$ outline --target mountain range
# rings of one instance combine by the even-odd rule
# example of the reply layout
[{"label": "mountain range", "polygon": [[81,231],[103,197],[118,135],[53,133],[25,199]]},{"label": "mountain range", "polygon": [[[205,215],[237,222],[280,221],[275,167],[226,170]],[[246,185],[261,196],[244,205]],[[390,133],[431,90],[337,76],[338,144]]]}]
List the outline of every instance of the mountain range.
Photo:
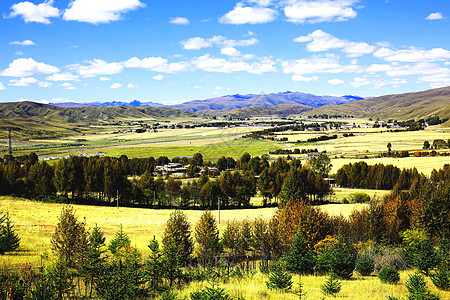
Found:
[{"label": "mountain range", "polygon": [[140,101],[136,100],[129,102],[111,101],[113,102],[95,102],[77,103],[73,102],[57,103],[51,103],[52,105],[60,107],[94,107],[117,106],[137,107],[138,106],[168,107],[192,112],[214,110],[230,110],[255,106],[271,107],[276,105],[285,104],[290,104],[306,106],[314,108],[329,104],[338,105],[364,99],[358,96],[321,96],[298,92],[284,92],[258,95],[256,94],[248,94],[242,95],[238,94],[232,95],[227,95],[219,97],[202,100],[195,100],[175,105],[165,105],[150,101]]}]

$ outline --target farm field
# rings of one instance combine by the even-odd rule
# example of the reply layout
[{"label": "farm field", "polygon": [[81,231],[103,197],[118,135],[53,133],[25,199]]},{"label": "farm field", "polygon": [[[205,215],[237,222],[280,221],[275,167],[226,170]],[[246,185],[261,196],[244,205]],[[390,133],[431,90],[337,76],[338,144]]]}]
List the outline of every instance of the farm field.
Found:
[{"label": "farm field", "polygon": [[[58,222],[60,213],[65,204],[54,204],[38,202],[23,199],[7,197],[0,197],[0,211],[8,212],[21,239],[21,245],[18,252],[0,256],[0,263],[20,264],[27,262],[40,263],[40,255],[46,251],[51,254],[50,239]],[[73,205],[74,209],[79,220],[85,220],[87,227],[92,228],[96,224],[103,230],[108,243],[122,224],[124,231],[130,236],[132,243],[139,251],[145,255],[149,253],[147,246],[149,241],[154,236],[160,240],[163,234],[163,228],[170,215],[174,210],[168,209],[148,209],[120,207],[109,207]],[[247,219],[252,220],[259,217],[266,219],[270,219],[277,208],[259,208],[257,209],[221,210],[219,229],[223,233],[229,221]],[[348,215],[355,209],[360,209],[368,205],[362,204],[328,204],[319,207],[326,212],[334,215],[339,214]],[[203,212],[202,210],[185,210],[192,227],[196,224]],[[213,211],[214,215],[218,221],[218,211]]]}]

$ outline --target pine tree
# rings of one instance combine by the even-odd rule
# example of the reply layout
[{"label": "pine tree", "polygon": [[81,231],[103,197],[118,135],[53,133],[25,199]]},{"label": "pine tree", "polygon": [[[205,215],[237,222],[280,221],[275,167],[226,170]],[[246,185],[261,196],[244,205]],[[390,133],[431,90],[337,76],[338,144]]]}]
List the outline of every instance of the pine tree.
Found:
[{"label": "pine tree", "polygon": [[341,291],[341,284],[340,282],[332,272],[327,278],[327,279],[321,287],[322,292],[326,295],[330,295],[334,296]]},{"label": "pine tree", "polygon": [[282,290],[286,291],[291,289],[293,284],[292,279],[292,275],[285,271],[281,263],[277,261],[272,267],[272,271],[269,275],[269,281],[266,282],[266,284],[269,289]]},{"label": "pine tree", "polygon": [[131,244],[130,238],[128,236],[123,230],[122,224],[121,224],[119,229],[116,233],[114,237],[110,242],[108,246],[109,251],[113,254],[115,254],[119,248],[126,246]]},{"label": "pine tree", "polygon": [[84,222],[78,222],[72,207],[66,207],[62,209],[57,226],[51,240],[51,244],[53,252],[65,260],[69,267],[75,267],[77,259],[79,259],[83,253],[87,251],[88,245],[88,233],[86,230]]},{"label": "pine tree", "polygon": [[195,228],[195,236],[197,247],[195,253],[201,264],[205,266],[219,251],[219,232],[215,218],[212,215],[210,211],[205,211],[202,215],[198,223]]},{"label": "pine tree", "polygon": [[172,213],[169,218],[165,226],[163,240],[162,240],[164,248],[173,243],[178,248],[177,251],[180,257],[182,264],[188,261],[189,258],[193,251],[193,242],[191,237],[190,226],[186,214],[182,212],[177,210]]},{"label": "pine tree", "polygon": [[13,226],[10,221],[9,214],[3,215],[1,211],[0,214],[0,254],[5,254],[3,253],[12,251],[16,250],[19,246],[20,242],[20,238],[17,233],[16,235],[14,228],[14,224]]},{"label": "pine tree", "polygon": [[314,257],[314,253],[309,247],[304,238],[302,234],[298,232],[295,236],[291,247],[289,251],[286,255],[284,259],[286,263],[286,268],[291,272],[298,274],[312,274],[314,271],[315,262]]}]

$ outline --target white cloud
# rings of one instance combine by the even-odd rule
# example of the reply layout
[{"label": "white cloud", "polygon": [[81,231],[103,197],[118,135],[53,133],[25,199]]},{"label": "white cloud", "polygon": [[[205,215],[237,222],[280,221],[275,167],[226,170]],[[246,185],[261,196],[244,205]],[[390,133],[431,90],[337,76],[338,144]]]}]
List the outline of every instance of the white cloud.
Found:
[{"label": "white cloud", "polygon": [[352,86],[356,88],[367,85],[371,84],[371,81],[366,78],[359,77],[355,77],[353,81],[349,83]]},{"label": "white cloud", "polygon": [[27,77],[36,75],[41,74],[48,74],[60,72],[57,67],[40,62],[36,62],[34,59],[30,58],[26,59],[27,58],[19,58],[10,63],[8,68],[4,70],[0,73],[1,76],[22,77]]},{"label": "white cloud", "polygon": [[156,75],[152,77],[154,80],[158,80],[159,81],[164,79],[164,76],[160,74],[158,75]]},{"label": "white cloud", "polygon": [[260,62],[255,62],[251,64],[249,69],[247,71],[252,74],[259,74],[257,75],[268,73],[273,73],[277,71],[276,67],[274,66],[275,64],[276,63],[271,60],[267,59]]},{"label": "white cloud", "polygon": [[387,61],[408,62],[425,62],[442,61],[450,58],[450,51],[446,50],[442,48],[434,48],[430,50],[426,50],[418,49],[414,47],[409,47],[408,49],[402,50],[393,50],[386,48],[382,48],[375,52],[374,57],[381,58]]},{"label": "white cloud", "polygon": [[21,87],[26,87],[30,86],[30,84],[38,83],[39,82],[36,78],[32,77],[23,77],[19,79],[14,79],[10,80],[8,85],[12,86]]},{"label": "white cloud", "polygon": [[199,37],[190,38],[179,43],[183,46],[183,49],[188,50],[198,50],[203,48],[207,48],[211,47],[215,45],[219,47],[226,47],[249,46],[254,45],[259,42],[257,38],[253,38],[242,40],[237,40],[229,39],[220,35],[218,35],[211,38],[207,39]]},{"label": "white cloud", "polygon": [[444,19],[444,17],[441,12],[435,12],[437,13],[432,13],[428,15],[425,19],[428,20],[437,20]]},{"label": "white cloud", "polygon": [[388,71],[392,69],[392,66],[387,64],[373,64],[369,66],[368,66],[366,70],[368,72],[384,72]]},{"label": "white cloud", "polygon": [[87,61],[88,65],[73,65],[69,66],[69,69],[76,71],[80,76],[85,77],[94,77],[102,75],[110,75],[117,74],[123,71],[124,67],[121,63],[114,62],[110,63],[100,59],[94,59],[91,61]]},{"label": "white cloud", "polygon": [[124,62],[124,66],[128,68],[136,68],[149,69],[151,70],[159,66],[167,65],[168,61],[169,60],[159,57],[151,57],[145,58],[141,60],[137,57],[133,57],[128,60]]},{"label": "white cloud", "polygon": [[122,87],[122,84],[118,83],[114,83],[109,87],[112,89],[116,89]]},{"label": "white cloud", "polygon": [[78,76],[70,73],[59,73],[46,77],[46,80],[55,81],[73,81],[78,79]]},{"label": "white cloud", "polygon": [[294,81],[301,82],[307,82],[316,81],[318,80],[318,76],[306,77],[302,75],[296,74],[294,75],[293,75],[291,79]]},{"label": "white cloud", "polygon": [[77,89],[73,86],[72,85],[71,83],[66,82],[60,85],[60,87],[62,87],[67,90],[73,90]]},{"label": "white cloud", "polygon": [[190,23],[188,19],[183,17],[174,17],[176,18],[172,18],[170,21],[171,24],[180,25],[189,25],[189,23]]},{"label": "white cloud", "polygon": [[223,89],[223,87],[221,86],[216,86],[215,89],[217,91],[219,91]]},{"label": "white cloud", "polygon": [[20,51],[17,51],[13,54],[20,56],[24,55],[24,52]]},{"label": "white cloud", "polygon": [[283,72],[289,74],[305,74],[328,73],[340,73],[359,72],[363,71],[361,67],[357,65],[341,65],[338,58],[333,55],[329,55],[325,56],[321,56],[304,59],[282,61]]},{"label": "white cloud", "polygon": [[224,47],[226,48],[222,48],[221,51],[222,54],[228,56],[240,56],[241,54],[236,48],[232,47]]},{"label": "white cloud", "polygon": [[418,64],[404,65],[393,64],[390,70],[389,69],[385,74],[391,77],[403,76],[422,75],[450,74],[450,69],[442,67],[438,64],[434,63],[416,63]]},{"label": "white cloud", "polygon": [[38,82],[38,86],[42,88],[50,88],[53,84],[54,83],[48,82]]},{"label": "white cloud", "polygon": [[331,79],[327,81],[329,82],[327,83],[329,83],[333,85],[340,85],[345,83],[343,80],[339,79]]},{"label": "white cloud", "polygon": [[239,2],[238,5],[231,11],[227,13],[219,19],[219,22],[223,24],[233,24],[237,25],[248,24],[258,24],[267,23],[276,19],[277,13],[276,11],[270,8],[264,7],[255,7],[243,6]]},{"label": "white cloud", "polygon": [[137,88],[139,87],[131,83],[129,83],[128,82],[127,87],[131,89],[132,88]]},{"label": "white cloud", "polygon": [[111,78],[105,77],[100,77],[99,80],[102,81],[107,81],[111,80]]},{"label": "white cloud", "polygon": [[202,70],[208,72],[229,73],[236,72],[247,72],[253,74],[260,74],[273,72],[277,71],[272,60],[264,60],[259,62],[255,62],[250,64],[243,61],[235,60],[237,61],[231,61],[221,58],[212,58],[209,53],[200,57],[196,58],[191,61],[192,66],[197,69]]},{"label": "white cloud", "polygon": [[183,47],[183,49],[188,50],[198,50],[204,48],[212,47],[213,46],[212,42],[206,39],[199,37],[195,37],[193,38],[189,38],[188,40],[182,41],[180,42]]},{"label": "white cloud", "polygon": [[353,7],[359,0],[290,0],[288,5],[284,8],[284,12],[289,22],[298,23],[311,23],[311,24],[323,22],[344,21],[355,18],[357,15]]},{"label": "white cloud", "polygon": [[255,4],[261,6],[268,6],[272,4],[272,0],[248,0],[247,2],[251,4]]},{"label": "white cloud", "polygon": [[52,6],[53,4],[53,0],[48,0],[36,5],[28,1],[18,3],[11,6],[12,11],[9,16],[10,17],[22,16],[22,17],[26,23],[33,22],[48,24],[51,24],[49,18],[58,17],[60,13],[58,9]]},{"label": "white cloud", "polygon": [[137,0],[73,0],[65,11],[63,16],[64,20],[72,21],[85,22],[94,24],[107,23],[121,19],[123,14],[129,11],[136,10],[146,5]]},{"label": "white cloud", "polygon": [[369,85],[373,85],[374,89],[379,89],[387,86],[394,87],[398,87],[402,84],[407,84],[409,81],[405,79],[398,78],[386,79],[373,78],[363,77],[357,77],[353,79],[353,81],[349,83],[352,86],[356,88],[363,86]]},{"label": "white cloud", "polygon": [[430,83],[430,87],[435,88],[450,86],[450,73],[446,74],[443,73],[439,74],[425,75],[419,78],[418,83],[425,82]]},{"label": "white cloud", "polygon": [[31,46],[36,45],[33,41],[29,40],[26,40],[22,41],[13,41],[8,44],[12,45],[16,45],[27,46]]},{"label": "white cloud", "polygon": [[2,90],[6,89],[6,88],[0,81],[0,90]]},{"label": "white cloud", "polygon": [[372,53],[375,49],[375,47],[363,42],[351,42],[347,40],[343,40],[335,37],[332,35],[321,30],[317,30],[305,36],[301,36],[294,39],[295,42],[308,42],[307,47],[306,45],[307,50],[312,52],[327,51],[331,49],[342,49],[343,52],[347,54],[348,57],[355,57],[363,55]]}]

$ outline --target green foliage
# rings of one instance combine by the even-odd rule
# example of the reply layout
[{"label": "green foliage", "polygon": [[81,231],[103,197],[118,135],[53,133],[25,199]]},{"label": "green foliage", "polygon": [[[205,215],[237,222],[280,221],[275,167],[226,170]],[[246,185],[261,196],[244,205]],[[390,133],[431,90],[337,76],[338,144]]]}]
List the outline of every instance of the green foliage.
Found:
[{"label": "green foliage", "polygon": [[298,289],[292,293],[296,295],[300,298],[298,299],[306,299],[307,297],[307,293],[303,291],[303,286],[302,282],[299,282],[298,285]]},{"label": "green foliage", "polygon": [[439,263],[440,260],[435,250],[431,244],[431,240],[427,239],[423,241],[418,245],[418,251],[414,259],[414,264],[418,269],[419,270],[423,272],[428,276],[429,274],[429,270],[436,267]]},{"label": "green foliage", "polygon": [[129,246],[131,243],[130,239],[127,234],[123,231],[123,227],[121,223],[119,230],[116,233],[114,237],[110,242],[108,246],[109,251],[113,254],[114,254],[122,247]]},{"label": "green foliage", "polygon": [[187,215],[181,211],[177,210],[171,213],[167,222],[164,229],[164,235],[162,241],[164,248],[167,248],[169,245],[177,247],[176,251],[177,251],[180,261],[182,264],[188,261],[193,251],[193,242],[191,237],[190,224],[187,219]]},{"label": "green foliage", "polygon": [[406,230],[402,235],[404,246],[402,253],[408,263],[409,264],[415,266],[414,261],[416,256],[418,252],[419,246],[422,242],[428,239],[426,232],[422,230],[418,229],[409,229],[411,230]]},{"label": "green foliage", "polygon": [[285,255],[284,260],[286,263],[286,267],[288,271],[298,274],[311,274],[314,272],[315,260],[313,251],[306,242],[301,233],[297,233],[294,237],[292,245],[287,254]]},{"label": "green foliage", "polygon": [[266,281],[266,285],[269,289],[286,291],[291,289],[293,284],[292,279],[292,275],[285,271],[281,262],[275,262],[272,266],[272,272],[269,273],[269,279],[270,280]]},{"label": "green foliage", "polygon": [[202,290],[190,293],[190,299],[193,300],[231,300],[233,299],[224,288],[219,287],[215,287],[212,283],[211,286],[207,287]]},{"label": "green foliage", "polygon": [[[14,274],[10,274],[10,273],[3,270],[4,274],[0,274],[0,295],[1,299],[7,299],[16,300],[23,299],[26,295],[27,290],[27,286],[25,282],[18,276]],[[6,296],[10,295],[11,297]]]},{"label": "green foliage", "polygon": [[169,281],[169,285],[171,288],[174,282],[182,277],[182,273],[181,269],[182,265],[181,251],[179,246],[173,240],[171,243],[164,246],[161,268],[161,273],[163,277]]},{"label": "green foliage", "polygon": [[84,222],[78,222],[74,212],[73,208],[69,206],[62,209],[57,226],[51,240],[51,245],[53,252],[57,255],[62,257],[68,265],[70,267],[75,267],[77,264],[77,260],[88,250],[88,233],[86,230]]},{"label": "green foliage", "polygon": [[356,266],[356,271],[362,275],[363,276],[370,276],[370,275],[374,270],[375,264],[374,260],[370,255],[366,254],[361,256],[357,259]]},{"label": "green foliage", "polygon": [[447,268],[441,265],[436,271],[430,274],[430,278],[433,283],[439,290],[450,291],[450,273]]},{"label": "green foliage", "polygon": [[6,252],[14,251],[19,247],[20,241],[20,237],[15,232],[14,225],[12,225],[8,214],[3,214],[0,210],[0,254],[4,254]]},{"label": "green foliage", "polygon": [[178,294],[176,292],[172,291],[169,290],[162,293],[158,299],[159,300],[175,300],[179,299],[178,296]]},{"label": "green foliage", "polygon": [[395,267],[391,266],[385,266],[380,270],[378,274],[378,278],[384,283],[395,284],[399,282],[400,278],[400,277],[399,273]]},{"label": "green foliage", "polygon": [[356,257],[356,250],[352,244],[348,243],[338,242],[334,248],[332,248],[329,257],[329,261],[328,263],[329,267],[329,271],[333,273],[340,278],[345,279],[350,279],[353,274],[353,270],[355,269]]},{"label": "green foliage", "polygon": [[333,273],[330,273],[323,285],[321,285],[322,294],[335,296],[336,294],[340,292],[341,288],[341,283]]},{"label": "green foliage", "polygon": [[74,273],[69,269],[69,265],[65,258],[61,256],[58,260],[51,265],[46,269],[47,274],[45,275],[49,277],[50,284],[54,292],[57,299],[63,299],[71,294],[75,287],[73,281]]},{"label": "green foliage", "polygon": [[419,274],[411,274],[406,282],[406,287],[409,292],[409,295],[407,296],[407,300],[439,300],[441,296],[434,294],[432,294],[428,289],[425,281],[423,275]]},{"label": "green foliage", "polygon": [[356,192],[358,193],[353,193],[349,195],[350,201],[352,203],[366,203],[370,202],[370,196],[367,194],[363,192]]}]

